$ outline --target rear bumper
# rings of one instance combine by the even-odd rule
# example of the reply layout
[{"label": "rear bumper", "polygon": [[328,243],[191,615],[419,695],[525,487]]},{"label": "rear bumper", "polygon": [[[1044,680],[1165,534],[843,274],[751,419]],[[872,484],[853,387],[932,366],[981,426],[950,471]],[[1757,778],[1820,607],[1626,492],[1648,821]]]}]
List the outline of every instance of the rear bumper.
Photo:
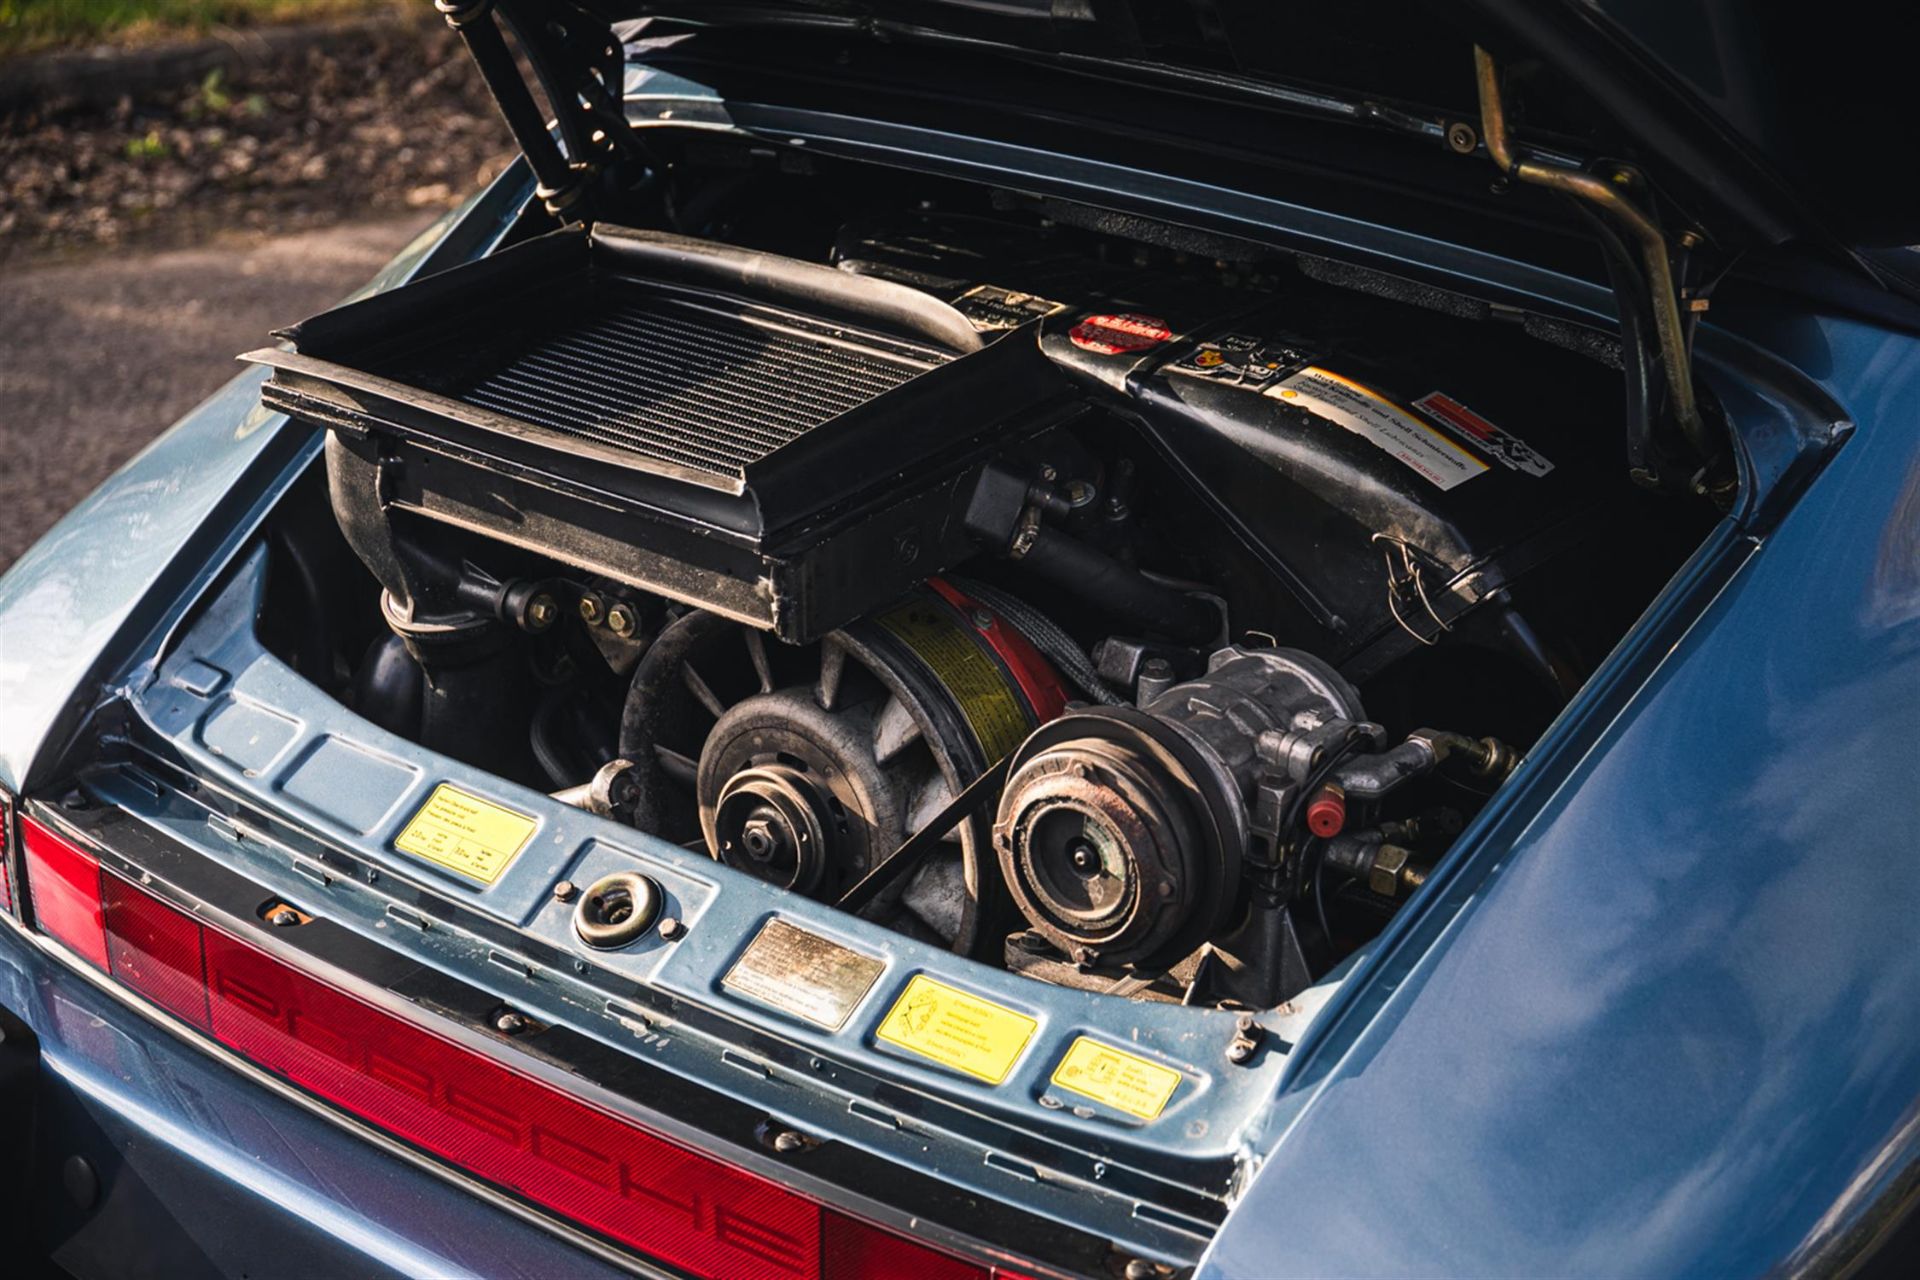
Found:
[{"label": "rear bumper", "polygon": [[[622,1275],[600,1259],[335,1124],[182,1041],[63,966],[6,926],[0,924],[0,1004],[29,1028],[39,1043],[29,1089],[0,1099],[12,1112],[1,1117],[9,1164],[25,1170],[31,1222],[49,1259],[79,1278],[144,1276],[579,1277]],[[78,1157],[94,1172],[98,1189],[89,1205]],[[12,1144],[26,1126],[32,1130],[30,1161]]]}]

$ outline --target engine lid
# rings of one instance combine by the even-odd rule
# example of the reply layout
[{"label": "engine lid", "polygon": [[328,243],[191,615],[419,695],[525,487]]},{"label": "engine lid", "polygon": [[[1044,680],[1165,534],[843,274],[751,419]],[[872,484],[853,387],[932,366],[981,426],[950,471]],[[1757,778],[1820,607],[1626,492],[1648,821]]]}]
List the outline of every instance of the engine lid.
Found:
[{"label": "engine lid", "polygon": [[[1793,12],[1694,0],[1652,6],[1627,0],[1442,0],[1422,6],[1368,2],[1326,6],[1283,6],[1244,0],[671,0],[441,0],[449,21],[465,34],[551,197],[570,202],[574,177],[608,151],[633,145],[619,110],[620,21],[655,16],[706,26],[789,28],[892,43],[969,41],[984,51],[1107,63],[1118,75],[1177,72],[1218,100],[1288,91],[1301,107],[1444,142],[1447,122],[1476,119],[1471,47],[1484,44],[1510,66],[1527,110],[1518,142],[1629,160],[1695,225],[1720,244],[1748,246],[1811,239],[1854,245],[1908,244],[1920,237],[1920,219],[1895,168],[1880,161],[1916,130],[1899,99],[1898,37],[1861,40],[1852,24],[1802,22]],[[520,36],[558,113],[565,160],[557,154],[492,22],[496,15]]]}]

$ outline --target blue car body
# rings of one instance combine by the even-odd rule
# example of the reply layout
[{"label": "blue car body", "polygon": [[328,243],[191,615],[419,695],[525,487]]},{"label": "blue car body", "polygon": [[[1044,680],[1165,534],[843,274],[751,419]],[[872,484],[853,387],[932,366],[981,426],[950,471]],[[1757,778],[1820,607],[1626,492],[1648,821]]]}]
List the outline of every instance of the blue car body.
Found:
[{"label": "blue car body", "polygon": [[[1730,309],[1700,334],[1700,370],[1739,425],[1741,496],[1389,928],[1278,1035],[1286,1047],[1247,1102],[1248,1179],[1196,1264],[1198,1276],[1829,1273],[1858,1266],[1898,1228],[1920,1183],[1920,886],[1906,866],[1920,800],[1920,335],[1804,296]],[[639,1267],[490,1197],[363,1126],[326,1115],[203,1045],[173,1035],[9,920],[0,925],[0,1003],[32,1030],[39,1216],[55,1262],[79,1274],[590,1276]],[[314,437],[259,407],[259,371],[243,374],[128,464],[0,579],[0,790],[30,797],[60,774],[74,734],[103,704],[132,699],[159,715],[185,641],[244,576],[257,523],[318,448]],[[1242,193],[1205,193],[1112,166],[920,129],[828,121],[638,73],[627,87],[636,120],[670,110],[844,150],[1123,193],[1135,203],[1387,265],[1417,255],[1457,283],[1592,321],[1608,314],[1598,286],[1467,246],[1415,245],[1406,231]],[[519,165],[396,260],[373,288],[487,253],[530,199],[532,177]],[[96,1171],[97,1194],[55,1189],[74,1157]]]}]

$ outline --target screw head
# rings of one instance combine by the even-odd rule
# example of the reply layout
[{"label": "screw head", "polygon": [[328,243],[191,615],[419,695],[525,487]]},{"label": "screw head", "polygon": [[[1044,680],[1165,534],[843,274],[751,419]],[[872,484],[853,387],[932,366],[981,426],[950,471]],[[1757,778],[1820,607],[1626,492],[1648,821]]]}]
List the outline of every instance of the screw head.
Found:
[{"label": "screw head", "polygon": [[561,902],[567,902],[573,900],[579,892],[578,887],[572,881],[563,879],[553,886],[552,894],[555,899]]},{"label": "screw head", "polygon": [[541,631],[551,626],[558,616],[558,608],[552,596],[542,592],[533,598],[526,607],[526,619],[529,629],[535,631]]},{"label": "screw head", "polygon": [[607,625],[614,634],[623,638],[631,636],[636,628],[635,618],[627,605],[615,604],[607,610]]},{"label": "screw head", "polygon": [[300,924],[300,914],[288,906],[282,906],[275,909],[268,917],[268,922],[276,927],[288,927]]},{"label": "screw head", "polygon": [[596,624],[604,617],[605,609],[603,601],[596,595],[589,593],[581,596],[578,603],[579,616],[589,624]]},{"label": "screw head", "polygon": [[1468,154],[1474,151],[1478,144],[1478,137],[1473,127],[1463,121],[1456,121],[1449,125],[1446,131],[1446,142],[1449,148],[1458,154]]},{"label": "screw head", "polygon": [[805,1139],[799,1134],[790,1130],[786,1130],[775,1135],[772,1142],[772,1147],[777,1153],[788,1154],[801,1150],[806,1146]]},{"label": "screw head", "polygon": [[493,1024],[496,1030],[507,1035],[517,1035],[527,1029],[527,1023],[524,1017],[516,1012],[507,1009],[496,1016]]},{"label": "screw head", "polygon": [[686,931],[686,926],[675,917],[662,917],[656,925],[656,931],[663,939],[671,941],[683,936]]}]

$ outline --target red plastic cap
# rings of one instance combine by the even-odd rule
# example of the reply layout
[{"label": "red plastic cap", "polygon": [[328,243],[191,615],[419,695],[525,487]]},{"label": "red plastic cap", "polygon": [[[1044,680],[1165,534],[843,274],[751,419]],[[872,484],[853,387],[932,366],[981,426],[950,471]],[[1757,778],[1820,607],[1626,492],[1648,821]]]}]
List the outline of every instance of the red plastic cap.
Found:
[{"label": "red plastic cap", "polygon": [[1324,839],[1338,835],[1344,827],[1346,819],[1345,791],[1337,785],[1329,783],[1322,787],[1306,807],[1306,822],[1309,830],[1314,836]]}]

